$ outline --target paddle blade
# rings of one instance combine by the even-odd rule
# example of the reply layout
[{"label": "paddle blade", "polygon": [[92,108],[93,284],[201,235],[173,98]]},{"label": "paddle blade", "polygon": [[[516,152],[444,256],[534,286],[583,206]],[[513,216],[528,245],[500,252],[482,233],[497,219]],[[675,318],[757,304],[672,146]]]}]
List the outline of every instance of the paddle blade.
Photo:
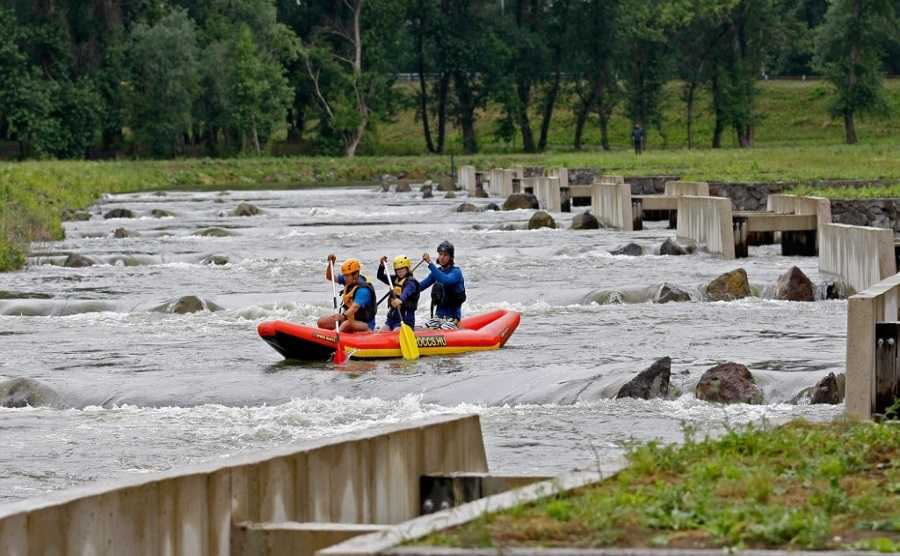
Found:
[{"label": "paddle blade", "polygon": [[343,345],[340,341],[340,337],[338,337],[336,350],[334,356],[333,362],[337,365],[341,365],[345,363],[347,359],[344,349]]},{"label": "paddle blade", "polygon": [[408,324],[404,323],[401,325],[399,337],[402,356],[407,360],[415,360],[419,358],[420,354],[415,335],[413,329]]}]

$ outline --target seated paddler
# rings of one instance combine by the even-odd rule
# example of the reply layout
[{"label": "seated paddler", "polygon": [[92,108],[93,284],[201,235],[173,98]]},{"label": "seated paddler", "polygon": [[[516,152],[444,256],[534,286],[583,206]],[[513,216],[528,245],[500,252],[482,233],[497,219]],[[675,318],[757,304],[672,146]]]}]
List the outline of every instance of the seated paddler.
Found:
[{"label": "seated paddler", "polygon": [[400,327],[402,322],[414,328],[415,324],[415,313],[418,305],[420,289],[419,282],[413,277],[411,262],[407,257],[401,255],[394,258],[392,265],[395,273],[389,277],[386,272],[387,257],[381,257],[377,275],[378,279],[392,288],[388,302],[390,306],[384,326],[385,330],[394,330]]},{"label": "seated paddler", "polygon": [[[351,258],[344,261],[340,267],[340,275],[336,277],[336,282],[343,287],[339,294],[341,299],[341,311],[339,315],[332,314],[321,317],[318,321],[317,326],[324,329],[334,330],[336,319],[340,324],[340,332],[364,332],[374,330],[375,326],[376,307],[376,298],[373,286],[361,273],[361,264],[359,260]],[[326,281],[332,281],[332,267],[337,258],[332,253],[328,258],[325,274]]]},{"label": "seated paddler", "polygon": [[432,262],[429,253],[423,254],[423,259],[428,265],[430,273],[420,284],[422,291],[432,286],[432,318],[426,323],[426,327],[431,328],[452,329],[457,328],[461,317],[461,306],[466,300],[466,292],[463,274],[460,268],[454,264],[455,248],[449,241],[443,241],[437,248],[438,255],[436,264]]}]

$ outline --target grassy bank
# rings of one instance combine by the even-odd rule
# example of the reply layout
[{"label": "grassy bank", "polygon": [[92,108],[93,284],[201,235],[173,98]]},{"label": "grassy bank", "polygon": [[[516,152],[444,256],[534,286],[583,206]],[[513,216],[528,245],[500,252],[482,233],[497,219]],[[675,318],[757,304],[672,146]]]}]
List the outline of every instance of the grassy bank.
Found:
[{"label": "grassy bank", "polygon": [[[842,121],[830,119],[827,106],[831,87],[824,81],[781,80],[758,82],[759,94],[755,109],[758,117],[753,138],[757,147],[836,145],[844,142]],[[662,100],[662,133],[655,129],[648,130],[647,142],[650,149],[681,149],[687,146],[686,105],[682,98],[682,83],[669,82]],[[417,119],[415,110],[411,108],[399,113],[394,121],[380,125],[372,149],[378,154],[420,154],[426,152],[421,122]],[[887,115],[864,118],[857,123],[861,142],[872,144],[900,144],[900,79],[885,80],[887,98],[894,111]],[[484,152],[511,152],[522,148],[520,135],[508,143],[496,137],[495,130],[502,114],[499,106],[490,103],[479,117],[476,127],[478,142]],[[549,130],[548,143],[552,150],[571,150],[574,138],[575,116],[562,102],[556,111]],[[706,148],[711,145],[714,123],[708,91],[701,91],[696,102],[695,117],[695,146]],[[631,125],[620,104],[610,122],[609,139],[612,148],[625,149],[629,146]],[[586,127],[584,140],[586,146],[597,146],[600,140],[599,125],[594,115]],[[451,121],[446,143],[450,151],[462,152],[461,136]],[[541,107],[536,102],[531,110],[533,130],[536,138],[539,133]],[[726,130],[722,138],[724,147],[736,147],[736,139],[732,130]],[[418,89],[414,84],[402,84],[406,94],[415,95]]]},{"label": "grassy bank", "polygon": [[[65,209],[79,209],[90,205],[101,193],[122,193],[142,190],[292,187],[296,186],[371,183],[384,173],[415,179],[434,178],[450,175],[449,156],[420,156],[415,157],[359,157],[351,160],[336,158],[248,158],[222,160],[192,159],[169,161],[127,161],[105,162],[69,161],[41,161],[0,164],[0,271],[20,267],[23,262],[23,250],[30,241],[62,238],[60,215]],[[497,155],[457,157],[456,164],[473,164],[482,169],[515,165],[585,167],[595,168],[607,173],[629,175],[678,175],[688,179],[734,182],[759,181],[794,181],[805,183],[827,178],[900,180],[900,158],[895,147],[888,145],[862,145],[854,147],[843,146],[706,150],[677,150],[651,151],[639,157],[628,151]]]},{"label": "grassy bank", "polygon": [[797,422],[771,430],[754,428],[729,432],[719,439],[696,441],[688,436],[684,445],[663,446],[653,443],[635,449],[629,454],[630,466],[616,476],[593,487],[488,516],[457,529],[431,536],[426,543],[464,547],[608,547],[742,547],[804,549],[832,549],[847,548],[892,552],[900,550],[900,465],[900,427],[891,425],[837,423],[816,425]]}]

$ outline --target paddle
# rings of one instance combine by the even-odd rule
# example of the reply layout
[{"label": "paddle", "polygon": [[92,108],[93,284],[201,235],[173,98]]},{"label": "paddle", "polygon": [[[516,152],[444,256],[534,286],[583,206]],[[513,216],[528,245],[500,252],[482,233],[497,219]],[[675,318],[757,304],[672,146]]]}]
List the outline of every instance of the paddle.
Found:
[{"label": "paddle", "polygon": [[333,293],[333,300],[336,317],[335,321],[336,343],[336,349],[334,357],[334,364],[341,365],[346,362],[346,356],[340,338],[340,323],[339,319],[340,313],[337,294],[335,274],[333,261],[329,261],[331,274]]},{"label": "paddle", "polygon": [[[392,288],[383,296],[377,301],[376,306],[379,306],[384,300],[388,298],[393,290],[393,288]],[[413,268],[410,272],[411,275],[424,261],[425,260],[420,260]]]},{"label": "paddle", "polygon": [[[410,326],[403,321],[403,316],[401,310],[397,307],[397,311],[401,321],[399,337],[401,352],[404,359],[409,360],[415,360],[419,358],[420,354],[414,332]],[[390,272],[386,272],[390,283],[391,291],[394,291],[393,279]]]}]

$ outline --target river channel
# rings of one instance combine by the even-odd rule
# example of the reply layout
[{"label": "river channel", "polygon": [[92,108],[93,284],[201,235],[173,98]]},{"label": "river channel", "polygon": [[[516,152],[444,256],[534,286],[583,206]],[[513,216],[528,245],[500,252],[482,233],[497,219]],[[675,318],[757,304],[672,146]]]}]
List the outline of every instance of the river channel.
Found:
[{"label": "river channel", "polygon": [[[428,415],[480,412],[492,470],[557,473],[619,456],[632,440],[678,441],[686,424],[710,431],[749,422],[778,423],[792,418],[833,419],[843,407],[786,404],[799,390],[844,367],[846,301],[795,303],[772,300],[770,292],[779,274],[796,264],[817,284],[825,284],[814,258],[780,256],[777,246],[753,247],[750,258],[730,262],[705,254],[685,256],[611,256],[608,251],[631,240],[651,250],[675,234],[661,223],[641,232],[500,229],[505,224],[523,225],[531,211],[457,213],[461,199],[422,199],[419,193],[381,193],[369,188],[324,188],[275,191],[141,193],[106,197],[92,208],[92,220],[66,223],[65,241],[33,245],[29,266],[23,272],[0,274],[0,291],[17,292],[0,301],[0,378],[31,377],[55,389],[65,407],[0,409],[0,502],[12,501],[95,480],[152,471]],[[338,371],[330,363],[290,364],[256,336],[256,324],[273,318],[309,324],[332,309],[331,286],[323,277],[325,255],[358,256],[373,279],[379,256],[405,254],[416,260],[445,239],[453,241],[468,286],[467,314],[504,307],[522,312],[522,323],[503,350],[416,361],[353,362]],[[593,290],[644,288],[666,281],[693,290],[741,265],[760,296],[733,302],[645,303],[598,305],[584,301]],[[766,393],[767,405],[720,406],[693,399],[693,386],[705,370],[725,360],[747,364]],[[673,401],[614,400],[618,387],[662,355],[672,357],[672,383],[685,393]],[[153,310],[184,295],[196,295],[223,308],[182,315]],[[68,252],[92,257],[102,264],[80,269],[61,266]],[[249,218],[228,215],[242,200],[258,206],[264,213]],[[137,218],[104,220],[102,214],[119,207],[135,211]],[[196,231],[213,226],[229,230],[228,237],[200,237]],[[228,257],[226,265],[202,264],[208,254]],[[141,235],[122,239],[111,236],[118,226]],[[151,218],[151,209],[170,210],[174,217]],[[421,303],[419,320],[427,317],[427,302]],[[556,214],[567,227],[572,215]]]}]

